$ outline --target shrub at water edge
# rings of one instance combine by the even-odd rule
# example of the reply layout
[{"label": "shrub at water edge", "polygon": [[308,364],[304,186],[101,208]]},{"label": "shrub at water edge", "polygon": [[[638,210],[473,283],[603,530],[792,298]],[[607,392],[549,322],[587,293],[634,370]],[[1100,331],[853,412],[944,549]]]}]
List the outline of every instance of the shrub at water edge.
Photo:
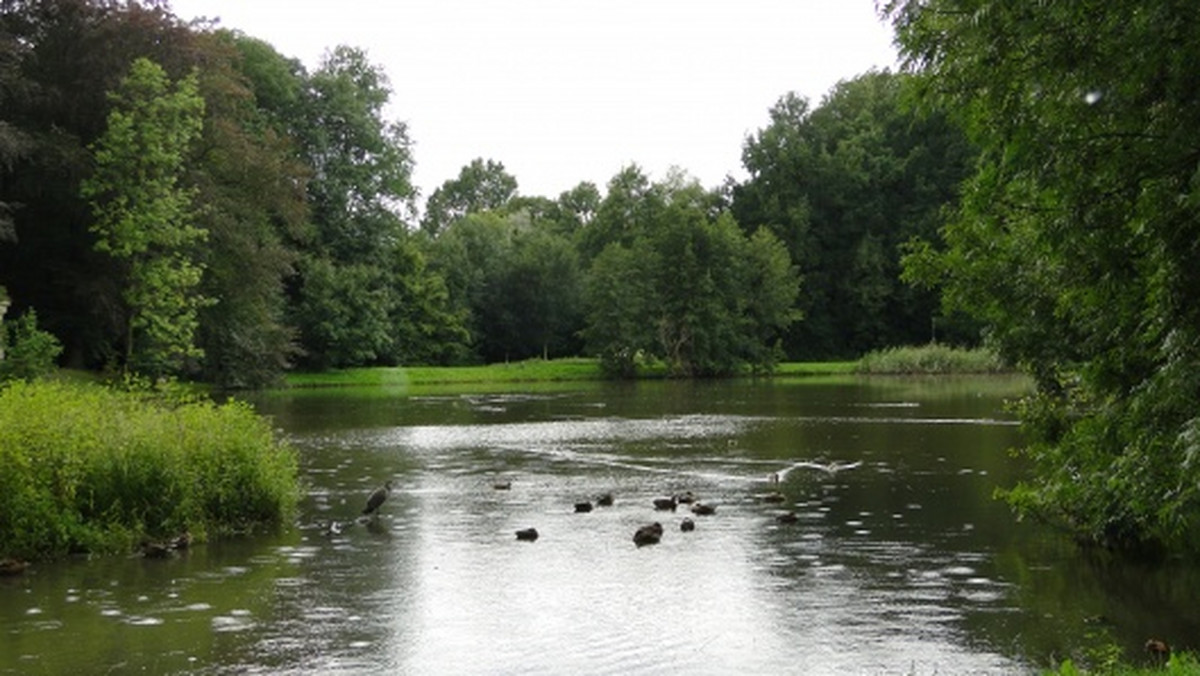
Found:
[{"label": "shrub at water edge", "polygon": [[189,532],[196,538],[282,524],[293,512],[298,499],[296,454],[276,438],[268,422],[239,401],[218,405],[207,401],[168,399],[145,392],[122,392],[93,385],[49,382],[14,382],[0,389],[0,556],[48,558],[72,552],[111,552],[127,550],[143,538],[167,537]]},{"label": "shrub at water edge", "polygon": [[964,349],[934,343],[922,346],[890,348],[869,353],[861,358],[856,369],[859,373],[880,374],[974,374],[1011,372],[995,352],[985,349]]}]

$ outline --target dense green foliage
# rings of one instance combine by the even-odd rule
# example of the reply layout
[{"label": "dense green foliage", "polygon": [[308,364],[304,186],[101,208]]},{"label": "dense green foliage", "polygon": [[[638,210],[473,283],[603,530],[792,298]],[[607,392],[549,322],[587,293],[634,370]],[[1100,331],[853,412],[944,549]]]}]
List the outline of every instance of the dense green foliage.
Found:
[{"label": "dense green foliage", "polygon": [[496,161],[477,158],[461,170],[457,178],[446,182],[432,193],[427,201],[421,227],[429,235],[436,236],[452,223],[472,213],[502,209],[516,195],[518,184],[516,178],[506,172],[502,164]]},{"label": "dense green foliage", "polygon": [[770,111],[771,124],[746,140],[742,160],[751,178],[732,189],[732,212],[747,231],[766,226],[785,243],[805,282],[797,307],[806,318],[789,329],[784,345],[789,359],[850,358],[876,348],[929,341],[932,337],[943,341],[973,343],[979,336],[955,316],[939,316],[937,293],[915,289],[899,281],[900,244],[913,237],[936,238],[942,208],[956,199],[958,183],[965,178],[975,154],[961,131],[935,110],[920,113],[905,104],[910,78],[886,72],[871,72],[837,85],[817,108],[796,94],[785,95]]},{"label": "dense green foliage", "polygon": [[868,348],[928,339],[973,341],[938,316],[933,293],[898,283],[898,245],[916,234],[935,237],[938,208],[953,197],[970,151],[941,115],[918,116],[902,104],[910,78],[882,71],[841,83],[819,107],[787,94],[772,114],[772,124],[745,142],[750,181],[705,190],[680,170],[655,183],[635,166],[620,170],[603,190],[584,182],[554,198],[520,195],[517,180],[496,160],[478,158],[429,194],[420,217],[412,177],[417,147],[405,125],[386,118],[393,94],[387,74],[354,46],[333,46],[313,71],[254,37],[176,19],[166,4],[91,0],[14,0],[0,6],[0,280],[11,291],[16,315],[36,307],[45,329],[63,341],[63,365],[202,379],[227,388],[268,386],[290,369],[472,363],[596,355],[616,374],[630,374],[635,364],[655,364],[679,376],[768,371],[782,357],[856,356]]},{"label": "dense green foliage", "polygon": [[1156,543],[1194,543],[1200,523],[1200,367],[1200,266],[1196,266],[1196,244],[1200,239],[1200,73],[1193,67],[1200,57],[1200,29],[1191,4],[1172,0],[1137,0],[1025,3],[938,0],[893,2],[888,6],[912,69],[921,72],[924,91],[940,108],[956,110],[984,154],[943,236],[945,247],[933,240],[913,245],[907,268],[911,277],[944,286],[946,303],[986,321],[992,342],[1006,359],[1029,368],[1039,389],[1020,408],[1037,477],[1009,494],[1017,508],[1065,523],[1087,540],[1122,547]]},{"label": "dense green foliage", "polygon": [[545,358],[578,354],[578,341],[574,335],[580,328],[580,290],[582,271],[573,243],[544,220],[534,220],[528,211],[519,208],[512,214],[507,209],[472,213],[452,223],[429,247],[432,264],[446,282],[471,335],[469,353],[457,361],[493,362],[525,359],[537,356]]},{"label": "dense green foliage", "polygon": [[221,533],[282,524],[298,502],[296,453],[277,440],[269,424],[244,404],[175,400],[143,392],[123,392],[92,385],[14,382],[0,389],[0,515],[0,555],[30,558],[50,557],[77,551],[126,551],[143,538],[174,537],[186,531],[199,538]]},{"label": "dense green foliage", "polygon": [[148,59],[138,58],[111,97],[114,103],[104,134],[92,145],[97,170],[82,183],[82,194],[90,200],[96,220],[90,229],[96,237],[95,248],[119,261],[124,277],[122,298],[126,306],[123,323],[127,326],[124,354],[125,367],[154,377],[178,371],[187,359],[203,355],[194,345],[198,310],[206,300],[196,292],[203,270],[192,257],[192,248],[208,234],[191,223],[192,193],[179,185],[188,148],[201,131],[204,102],[198,94],[195,72],[172,88],[163,69]]},{"label": "dense green foliage", "polygon": [[55,336],[37,328],[37,313],[30,309],[21,317],[0,322],[0,346],[3,350],[4,358],[0,360],[0,382],[21,379],[29,380],[38,378],[55,370],[55,361],[63,349]]},{"label": "dense green foliage", "polygon": [[[584,334],[590,350],[599,356],[607,372],[625,376],[633,375],[641,364],[663,361],[672,375],[693,376],[731,375],[750,369],[770,370],[782,355],[778,339],[795,318],[793,306],[800,284],[785,247],[765,228],[747,238],[727,211],[716,213],[710,207],[711,197],[696,184],[680,180],[649,185],[633,167],[615,179],[592,227],[624,230],[595,257],[585,293],[588,321]],[[639,216],[631,221],[609,215],[628,209]],[[640,186],[637,191],[624,192],[622,184]]]}]

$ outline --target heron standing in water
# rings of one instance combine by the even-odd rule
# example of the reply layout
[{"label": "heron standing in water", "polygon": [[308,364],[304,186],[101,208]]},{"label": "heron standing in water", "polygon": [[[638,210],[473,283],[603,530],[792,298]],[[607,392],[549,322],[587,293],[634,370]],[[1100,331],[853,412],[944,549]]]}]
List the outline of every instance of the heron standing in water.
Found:
[{"label": "heron standing in water", "polygon": [[387,499],[393,484],[392,480],[387,480],[384,485],[372,492],[367,501],[367,505],[362,512],[363,515],[369,515],[377,512],[379,508]]}]

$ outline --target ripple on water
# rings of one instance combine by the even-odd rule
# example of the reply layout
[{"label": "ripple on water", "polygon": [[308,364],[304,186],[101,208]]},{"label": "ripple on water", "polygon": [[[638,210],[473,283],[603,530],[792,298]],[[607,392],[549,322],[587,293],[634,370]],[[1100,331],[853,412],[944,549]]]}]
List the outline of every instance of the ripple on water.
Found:
[{"label": "ripple on water", "polygon": [[58,620],[42,620],[38,621],[32,622],[27,625],[30,630],[37,631],[48,631],[61,629],[64,625],[62,621]]},{"label": "ripple on water", "polygon": [[161,618],[146,616],[131,616],[125,619],[125,623],[134,626],[156,626],[164,624],[164,620]]},{"label": "ripple on water", "polygon": [[285,588],[296,588],[306,586],[312,583],[307,578],[297,577],[290,577],[286,578],[277,578],[274,583],[276,587]]},{"label": "ripple on water", "polygon": [[256,625],[249,610],[236,609],[225,615],[219,615],[212,618],[211,623],[213,630],[217,632],[235,632],[244,631],[252,628]]}]

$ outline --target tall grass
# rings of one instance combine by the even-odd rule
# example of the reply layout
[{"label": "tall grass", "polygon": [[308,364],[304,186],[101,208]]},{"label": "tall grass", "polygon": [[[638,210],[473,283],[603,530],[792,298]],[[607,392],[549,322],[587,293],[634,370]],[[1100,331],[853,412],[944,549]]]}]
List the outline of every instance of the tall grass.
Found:
[{"label": "tall grass", "polygon": [[1153,664],[1141,666],[1124,663],[1114,663],[1091,669],[1080,668],[1069,660],[1063,661],[1056,669],[1042,672],[1046,676],[1148,676],[1152,675],[1169,676],[1200,676],[1200,661],[1193,653],[1173,653],[1165,662],[1149,657],[1145,658]]},{"label": "tall grass", "polygon": [[198,538],[282,523],[294,510],[298,498],[297,459],[294,451],[276,439],[270,425],[244,404],[233,402],[221,405],[195,400],[167,399],[145,393],[119,391],[89,384],[44,381],[11,383],[0,390],[0,557],[49,558],[71,552],[112,552],[130,548],[141,539],[174,536],[186,531]]},{"label": "tall grass", "polygon": [[922,346],[890,348],[869,353],[861,358],[855,370],[860,373],[873,374],[982,374],[1012,372],[1011,368],[1006,365],[995,352],[985,349],[963,349],[934,343]]}]

